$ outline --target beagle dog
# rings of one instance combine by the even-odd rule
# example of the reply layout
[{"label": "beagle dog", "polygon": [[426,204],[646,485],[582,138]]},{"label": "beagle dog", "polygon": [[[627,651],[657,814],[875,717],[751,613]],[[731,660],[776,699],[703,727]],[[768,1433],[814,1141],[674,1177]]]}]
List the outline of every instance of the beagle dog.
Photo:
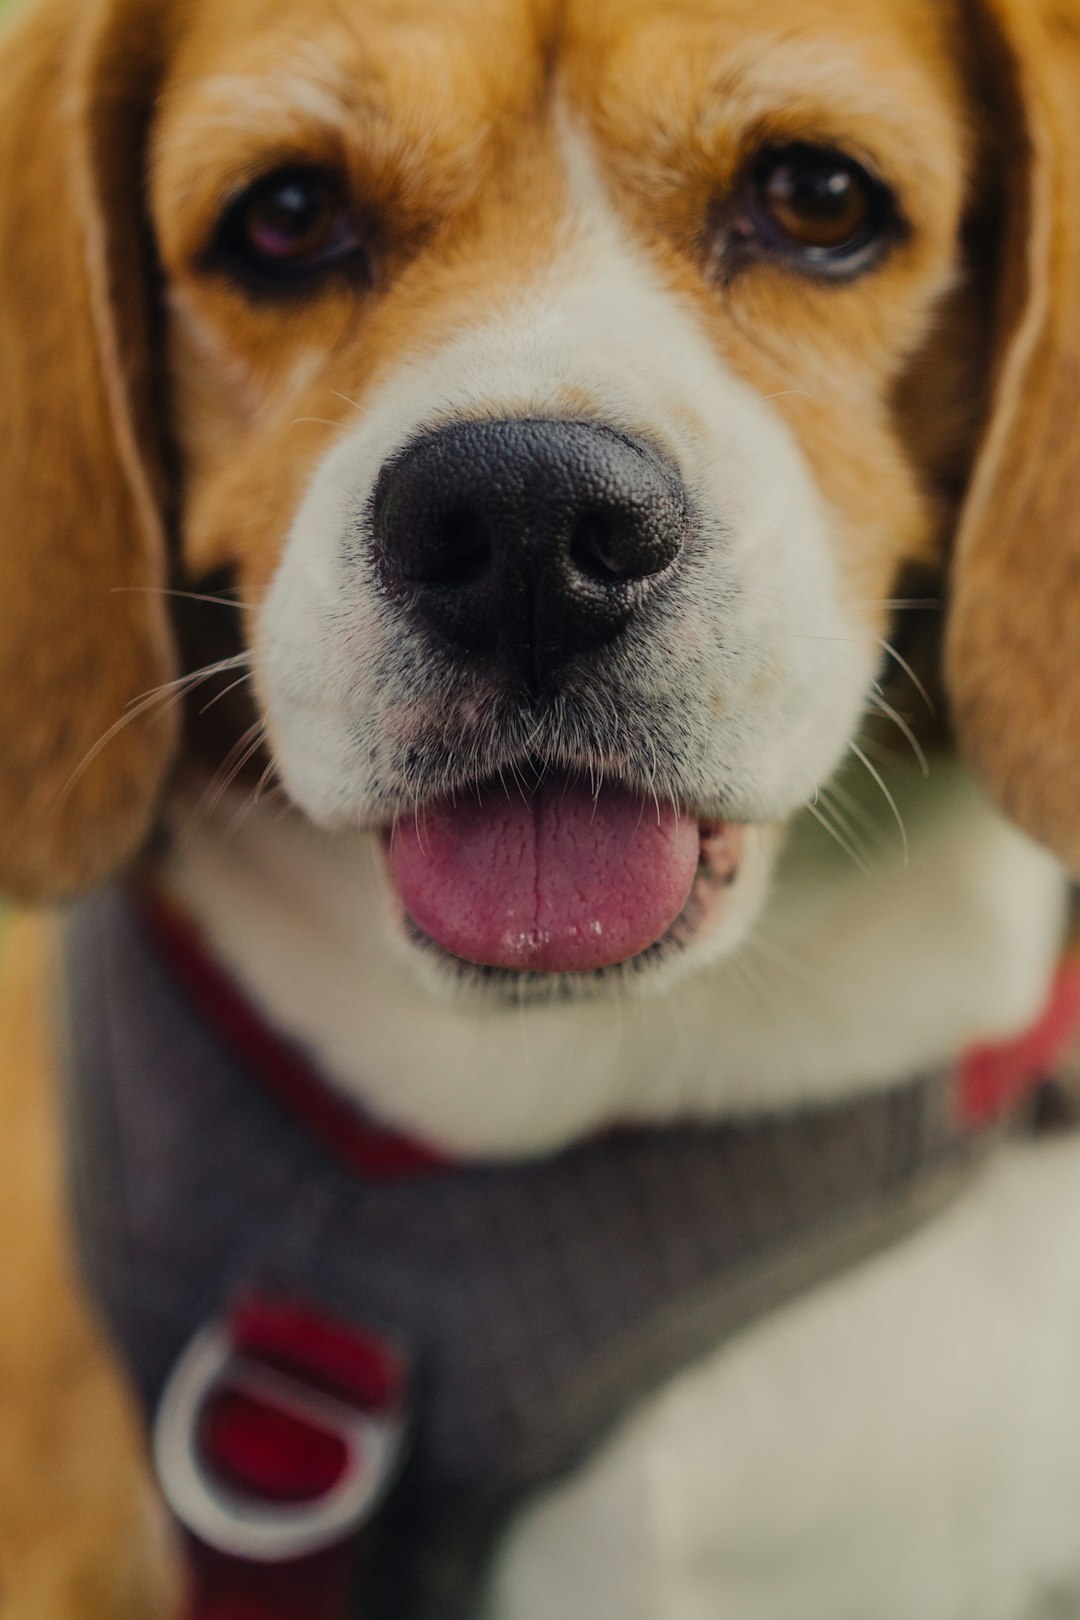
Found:
[{"label": "beagle dog", "polygon": [[[718,1131],[863,1105],[975,1048],[1013,1040],[1040,1018],[1064,943],[1069,874],[1080,870],[1080,688],[1070,632],[1080,609],[1080,11],[1067,0],[680,0],[32,0],[0,45],[0,885],[22,903],[68,901],[118,883],[154,894],[274,1038],[301,1052],[337,1105],[461,1165],[543,1165],[613,1132]],[[493,1620],[1042,1620],[1080,1613],[1080,1138],[1007,1136],[935,1219],[673,1369],[502,1526],[477,1614]],[[161,1517],[127,1380],[74,1267],[62,1182],[52,981],[75,907],[9,925],[0,1061],[0,1612],[6,1620],[160,1620],[184,1612],[185,1547]]]}]

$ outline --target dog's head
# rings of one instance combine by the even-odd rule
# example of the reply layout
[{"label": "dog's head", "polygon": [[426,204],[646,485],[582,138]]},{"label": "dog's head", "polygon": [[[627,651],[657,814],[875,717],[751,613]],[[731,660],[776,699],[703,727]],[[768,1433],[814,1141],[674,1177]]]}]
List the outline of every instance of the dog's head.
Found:
[{"label": "dog's head", "polygon": [[0,878],[17,893],[54,894],[96,882],[131,856],[153,822],[178,749],[176,709],[148,699],[181,671],[165,587],[230,574],[238,592],[259,709],[277,773],[299,810],[326,827],[366,826],[384,835],[400,916],[419,947],[509,972],[579,973],[730,949],[758,908],[774,829],[813,796],[851,746],[873,696],[898,580],[909,567],[947,567],[946,684],[959,745],[1013,816],[1080,867],[1080,673],[1067,630],[1080,605],[1080,437],[1073,425],[1080,346],[1080,26],[1053,0],[897,0],[867,9],[835,0],[700,0],[665,8],[629,0],[232,0],[228,6],[141,0],[44,0],[6,41],[0,59],[0,580],[6,615],[0,651]]}]

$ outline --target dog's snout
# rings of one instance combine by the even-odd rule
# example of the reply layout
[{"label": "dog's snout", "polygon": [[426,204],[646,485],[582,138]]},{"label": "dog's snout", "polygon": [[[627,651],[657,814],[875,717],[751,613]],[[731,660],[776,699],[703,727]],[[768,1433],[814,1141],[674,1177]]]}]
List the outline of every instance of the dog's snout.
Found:
[{"label": "dog's snout", "polygon": [[686,499],[678,474],[644,443],[601,425],[573,421],[520,419],[455,424],[426,435],[384,470],[374,496],[374,531],[382,578],[428,629],[461,654],[510,665],[532,685],[540,684],[567,659],[605,644],[621,633],[663,580],[680,552],[686,524]]}]

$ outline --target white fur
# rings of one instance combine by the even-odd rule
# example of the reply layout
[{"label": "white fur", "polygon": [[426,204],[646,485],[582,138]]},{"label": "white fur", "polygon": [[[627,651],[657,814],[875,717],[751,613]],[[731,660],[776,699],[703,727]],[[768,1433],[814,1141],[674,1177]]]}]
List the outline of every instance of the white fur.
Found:
[{"label": "white fur", "polygon": [[274,1021],[300,1038],[335,1081],[385,1119],[460,1152],[525,1154],[547,1150],[611,1122],[768,1111],[887,1084],[980,1039],[1013,1033],[1035,1017],[1061,940],[1063,888],[1057,866],[993,812],[959,767],[935,760],[929,784],[913,770],[893,769],[888,779],[908,823],[910,864],[896,848],[880,848],[866,877],[813,821],[798,829],[751,939],[736,954],[642,994],[518,1007],[454,997],[429,984],[401,939],[376,839],[366,834],[326,834],[274,810],[248,815],[234,837],[206,827],[182,845],[171,877],[180,897],[202,921],[215,948]]}]

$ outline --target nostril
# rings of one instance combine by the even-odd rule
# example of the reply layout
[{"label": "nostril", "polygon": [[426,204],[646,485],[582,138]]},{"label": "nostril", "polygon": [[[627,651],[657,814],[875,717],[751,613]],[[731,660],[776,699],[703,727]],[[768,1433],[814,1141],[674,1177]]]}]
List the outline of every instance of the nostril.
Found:
[{"label": "nostril", "polygon": [[569,548],[570,559],[577,571],[593,581],[607,585],[648,578],[665,570],[673,561],[680,547],[678,525],[666,521],[667,513],[639,509],[631,502],[620,508],[589,508],[582,512],[572,531]]},{"label": "nostril", "polygon": [[492,542],[487,525],[482,515],[474,509],[460,508],[444,512],[413,514],[408,533],[398,537],[396,546],[398,571],[401,577],[413,584],[441,586],[464,586],[478,578],[489,566],[492,556]]},{"label": "nostril", "polygon": [[427,576],[431,583],[454,585],[466,584],[484,572],[491,560],[492,546],[487,526],[480,513],[467,509],[449,511],[437,526],[437,539],[431,568]]},{"label": "nostril", "polygon": [[592,510],[584,512],[575,525],[570,541],[570,557],[576,568],[587,577],[604,584],[615,583],[638,575],[639,570],[631,559],[623,524],[610,511]]}]

